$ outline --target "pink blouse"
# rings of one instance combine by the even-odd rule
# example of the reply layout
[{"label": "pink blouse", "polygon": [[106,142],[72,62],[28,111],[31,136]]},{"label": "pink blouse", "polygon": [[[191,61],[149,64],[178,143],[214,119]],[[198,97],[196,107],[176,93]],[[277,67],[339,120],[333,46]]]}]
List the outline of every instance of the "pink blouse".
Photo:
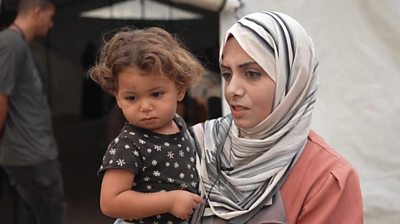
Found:
[{"label": "pink blouse", "polygon": [[307,144],[302,154],[292,169],[280,191],[285,209],[288,224],[308,224],[312,223],[325,224],[333,223],[338,224],[359,224],[363,223],[363,211],[361,190],[358,176],[356,172],[349,162],[336,152],[318,135],[312,130],[309,135]]}]

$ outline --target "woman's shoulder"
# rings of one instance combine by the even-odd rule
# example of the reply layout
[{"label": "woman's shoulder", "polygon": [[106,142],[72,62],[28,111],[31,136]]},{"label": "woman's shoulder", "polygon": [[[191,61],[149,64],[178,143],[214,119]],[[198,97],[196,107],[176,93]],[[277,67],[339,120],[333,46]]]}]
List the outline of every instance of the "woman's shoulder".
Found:
[{"label": "woman's shoulder", "polygon": [[349,169],[353,169],[352,165],[349,162],[346,158],[335,149],[328,144],[317,132],[311,130],[309,134],[307,143],[303,152],[299,159],[300,160],[304,160],[311,165],[325,167],[328,169],[335,169],[341,167],[346,167]]},{"label": "woman's shoulder", "polygon": [[288,182],[294,184],[299,184],[304,190],[309,191],[306,189],[314,189],[319,188],[316,186],[322,187],[327,181],[332,180],[338,185],[343,185],[349,178],[359,178],[355,170],[349,161],[342,155],[328,144],[327,144],[323,138],[314,131],[310,131],[305,148],[293,167],[285,183]]},{"label": "woman's shoulder", "polygon": [[[280,191],[284,202],[289,223],[297,223],[301,220],[308,224],[309,219],[322,219],[317,223],[324,223],[335,220],[339,218],[345,220],[353,220],[351,223],[359,223],[353,221],[359,219],[358,215],[362,212],[362,206],[361,193],[359,179],[357,172],[344,156],[327,144],[324,139],[312,130],[309,135],[305,148],[293,167],[288,176]],[[350,223],[346,222],[338,221],[341,223]]]}]

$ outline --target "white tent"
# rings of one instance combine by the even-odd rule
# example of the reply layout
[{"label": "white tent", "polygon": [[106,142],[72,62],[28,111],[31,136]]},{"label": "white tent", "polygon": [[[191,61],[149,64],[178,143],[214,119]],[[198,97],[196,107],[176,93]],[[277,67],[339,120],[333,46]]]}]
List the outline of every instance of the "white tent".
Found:
[{"label": "white tent", "polygon": [[138,0],[130,0],[126,1],[120,2],[108,6],[90,10],[91,11],[82,12],[81,15],[83,17],[103,19],[119,19],[123,20],[125,19],[130,20],[134,19],[147,20],[178,20],[197,19],[201,18],[201,15],[188,11],[154,1],[148,0],[144,1]]},{"label": "white tent", "polygon": [[[283,12],[295,18],[303,25],[315,42],[317,52],[320,62],[320,89],[313,121],[313,129],[317,130],[326,140],[352,163],[358,172],[360,177],[364,203],[365,223],[376,224],[400,223],[400,155],[400,139],[400,81],[400,1],[394,0],[373,1],[369,0],[346,0],[324,1],[300,0],[295,1],[287,0],[242,0],[244,6],[236,12],[221,12],[220,34],[222,38],[226,29],[239,18],[247,13],[263,10]],[[178,0],[190,4],[190,0],[186,1]],[[225,106],[225,111],[230,110]]]},{"label": "white tent", "polygon": [[[292,1],[288,0],[274,1],[243,0],[244,8],[238,11],[237,16],[241,16],[250,12],[265,10],[281,11],[297,19],[307,30],[315,43],[320,62],[320,89],[313,121],[313,128],[319,132],[331,145],[344,155],[356,168],[360,177],[364,203],[365,217],[365,223],[376,224],[400,223],[400,153],[396,150],[400,150],[400,102],[398,98],[400,94],[400,1],[392,0],[371,1],[367,0],[350,0],[318,1],[304,0]],[[235,15],[231,13],[221,13],[221,32],[223,33],[236,19]]]}]

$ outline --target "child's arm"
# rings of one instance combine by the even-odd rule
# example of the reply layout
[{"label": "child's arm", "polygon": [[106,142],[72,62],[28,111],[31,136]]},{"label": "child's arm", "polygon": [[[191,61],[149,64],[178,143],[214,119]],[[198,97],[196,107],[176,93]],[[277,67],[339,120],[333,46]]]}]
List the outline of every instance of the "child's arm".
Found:
[{"label": "child's arm", "polygon": [[108,216],[116,218],[127,219],[137,219],[165,213],[170,213],[179,218],[185,220],[192,214],[198,203],[204,203],[200,196],[184,190],[178,190],[166,192],[165,191],[153,193],[142,193],[131,190],[132,185],[134,178],[134,174],[130,171],[122,169],[109,169],[105,171],[102,183],[100,199],[100,206],[103,213]]}]

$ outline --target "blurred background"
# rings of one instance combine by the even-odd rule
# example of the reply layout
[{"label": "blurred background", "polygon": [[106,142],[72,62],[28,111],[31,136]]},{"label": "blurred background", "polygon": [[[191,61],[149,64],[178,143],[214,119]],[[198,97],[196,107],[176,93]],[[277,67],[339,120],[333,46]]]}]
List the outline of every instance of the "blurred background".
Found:
[{"label": "blurred background", "polygon": [[[119,131],[121,120],[121,113],[114,103],[114,98],[107,94],[96,84],[87,77],[87,70],[95,61],[104,36],[123,26],[133,26],[139,28],[154,26],[159,26],[175,34],[188,49],[195,54],[210,71],[211,80],[202,80],[203,84],[196,89],[192,94],[188,94],[180,106],[180,112],[190,125],[206,119],[210,113],[217,117],[221,115],[221,99],[217,99],[217,105],[209,112],[207,108],[207,99],[211,97],[205,92],[213,85],[220,89],[219,76],[215,73],[218,54],[219,28],[219,13],[190,5],[176,4],[170,1],[147,1],[134,0],[130,1],[114,0],[55,0],[57,8],[54,20],[54,26],[47,37],[34,40],[31,44],[42,78],[53,114],[54,120],[53,124],[60,153],[60,159],[64,178],[66,197],[68,204],[67,224],[111,223],[111,220],[101,214],[98,201],[101,177],[96,174],[101,163],[103,155],[108,144]],[[14,21],[18,0],[1,0],[0,29],[5,28]],[[10,209],[12,205],[12,201],[7,195],[6,187],[1,202],[2,224],[10,223]],[[220,96],[219,92],[213,95]]]},{"label": "blurred background", "polygon": [[[120,27],[128,25],[137,27],[160,26],[176,34],[209,70],[209,74],[199,85],[190,92],[178,110],[190,125],[228,112],[226,105],[221,105],[221,88],[218,73],[218,47],[225,30],[240,17],[250,12],[262,10],[281,11],[297,19],[313,38],[320,61],[320,89],[312,127],[352,163],[360,175],[364,203],[365,223],[375,224],[400,223],[400,152],[400,117],[400,55],[400,0],[343,0],[329,1],[297,0],[151,0],[58,0],[53,29],[47,37],[31,43],[39,66],[53,112],[54,126],[59,147],[67,199],[69,206],[67,222],[72,224],[111,223],[110,219],[101,214],[98,204],[98,198],[101,179],[96,173],[107,145],[118,129],[121,118],[113,98],[105,93],[87,77],[86,71],[94,62],[104,35]],[[17,0],[0,0],[0,29],[7,27],[14,19]],[[1,213],[6,214],[12,200],[1,200]]]}]

